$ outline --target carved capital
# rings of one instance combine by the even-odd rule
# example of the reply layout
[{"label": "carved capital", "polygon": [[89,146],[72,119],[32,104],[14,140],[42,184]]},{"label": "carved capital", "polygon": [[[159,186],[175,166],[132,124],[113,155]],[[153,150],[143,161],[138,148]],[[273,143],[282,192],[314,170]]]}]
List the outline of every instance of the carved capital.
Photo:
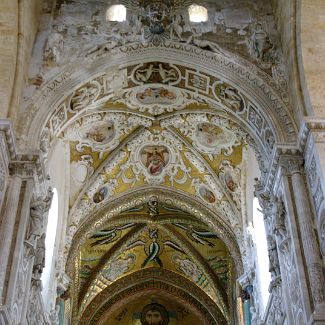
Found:
[{"label": "carved capital", "polygon": [[57,288],[57,292],[58,296],[64,295],[64,293],[68,290],[69,284],[70,286],[71,281],[70,277],[65,273],[61,273],[63,274],[60,274],[57,281],[58,281]]},{"label": "carved capital", "polygon": [[277,288],[280,287],[281,287],[282,281],[281,276],[278,276],[274,278],[270,283],[269,287],[269,291],[270,293],[274,291],[277,293],[278,293],[277,290],[278,292]]},{"label": "carved capital", "polygon": [[281,157],[280,160],[280,164],[285,170],[287,174],[292,175],[298,173],[302,174],[303,172],[304,174],[304,159],[301,157]]},{"label": "carved capital", "polygon": [[11,162],[9,166],[9,171],[11,176],[15,175],[20,177],[23,178],[33,178],[35,174],[35,167],[34,163],[30,162],[26,162],[16,161],[15,162]]},{"label": "carved capital", "polygon": [[305,118],[305,121],[303,129],[302,134],[311,134],[312,137],[314,142],[325,142],[325,119],[317,118],[313,118],[307,117],[309,118]]},{"label": "carved capital", "polygon": [[6,306],[0,306],[0,323],[4,325],[8,325],[12,324],[12,319],[11,321],[10,315]]}]

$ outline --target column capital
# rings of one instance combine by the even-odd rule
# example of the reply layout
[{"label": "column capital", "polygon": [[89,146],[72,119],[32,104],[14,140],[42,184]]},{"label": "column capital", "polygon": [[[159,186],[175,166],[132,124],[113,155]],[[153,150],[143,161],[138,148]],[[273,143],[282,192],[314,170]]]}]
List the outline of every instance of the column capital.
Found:
[{"label": "column capital", "polygon": [[299,157],[281,156],[279,162],[280,166],[283,168],[288,175],[292,175],[298,173],[302,174],[305,172],[304,169],[304,159],[305,158],[297,156]]},{"label": "column capital", "polygon": [[12,322],[8,311],[7,306],[1,305],[0,308],[0,323],[4,325],[8,325],[13,323]]}]

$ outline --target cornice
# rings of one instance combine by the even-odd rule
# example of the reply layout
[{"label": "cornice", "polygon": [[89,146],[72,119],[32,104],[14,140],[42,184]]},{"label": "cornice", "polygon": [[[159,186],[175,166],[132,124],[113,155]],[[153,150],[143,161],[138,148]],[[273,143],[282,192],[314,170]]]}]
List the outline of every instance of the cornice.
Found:
[{"label": "cornice", "polygon": [[0,121],[0,135],[2,135],[3,139],[1,146],[1,150],[4,151],[4,155],[10,174],[18,176],[22,178],[36,178],[43,192],[47,194],[46,176],[43,158],[41,152],[36,150],[19,152],[17,148],[16,139],[12,123],[10,120],[2,119]]}]

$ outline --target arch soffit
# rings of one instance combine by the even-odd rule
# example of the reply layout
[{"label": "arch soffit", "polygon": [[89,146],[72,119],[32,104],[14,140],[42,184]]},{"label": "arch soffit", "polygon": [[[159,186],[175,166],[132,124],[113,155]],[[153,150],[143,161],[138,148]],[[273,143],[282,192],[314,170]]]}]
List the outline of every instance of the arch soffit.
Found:
[{"label": "arch soffit", "polygon": [[[241,233],[239,229],[232,229],[228,221],[224,217],[217,214],[195,198],[175,189],[158,187],[146,187],[141,189],[137,189],[114,199],[103,206],[90,215],[77,229],[73,237],[67,238],[65,250],[67,257],[66,268],[66,272],[71,275],[73,271],[74,262],[78,255],[79,250],[82,244],[93,234],[101,229],[104,225],[107,227],[111,221],[111,225],[115,225],[120,214],[137,206],[147,204],[151,196],[157,197],[159,203],[176,207],[184,212],[189,214],[200,222],[204,224],[220,238],[226,245],[234,262],[236,274],[239,277],[243,271],[243,267],[240,250],[244,249],[242,243]],[[121,218],[123,222],[130,222],[130,219]],[[190,223],[194,224],[193,222],[193,218]],[[67,233],[70,233],[68,228]],[[136,221],[141,222],[141,220]]]},{"label": "arch soffit", "polygon": [[[250,63],[233,55],[225,56],[196,48],[192,46],[183,44],[171,42],[167,45],[158,47],[151,45],[145,46],[138,44],[133,44],[114,49],[104,57],[94,61],[89,59],[79,61],[64,69],[34,94],[31,100],[29,111],[30,117],[26,121],[26,116],[22,116],[20,134],[23,141],[31,141],[28,145],[37,149],[41,131],[35,137],[35,126],[44,125],[55,112],[64,99],[72,95],[73,91],[97,77],[118,68],[123,69],[129,66],[155,61],[178,64],[201,73],[215,77],[229,84],[241,94],[244,94],[253,105],[253,109],[264,119],[268,127],[273,130],[275,140],[279,143],[295,143],[297,130],[289,108],[290,106],[286,99],[287,95],[272,78]],[[253,122],[248,120],[246,124],[247,128],[254,128]],[[254,132],[258,139],[258,127],[256,126]],[[221,104],[210,98],[209,103]],[[196,91],[191,91],[197,95],[205,97]],[[230,109],[227,110],[232,113]]]},{"label": "arch soffit", "polygon": [[209,296],[201,289],[182,276],[174,272],[164,269],[150,268],[135,272],[132,276],[132,279],[125,277],[120,279],[97,295],[91,303],[87,307],[82,315],[80,324],[95,324],[100,319],[104,312],[108,310],[118,301],[147,290],[159,290],[173,295],[190,304],[208,318],[210,322],[218,324],[226,324],[227,322],[221,311]]}]

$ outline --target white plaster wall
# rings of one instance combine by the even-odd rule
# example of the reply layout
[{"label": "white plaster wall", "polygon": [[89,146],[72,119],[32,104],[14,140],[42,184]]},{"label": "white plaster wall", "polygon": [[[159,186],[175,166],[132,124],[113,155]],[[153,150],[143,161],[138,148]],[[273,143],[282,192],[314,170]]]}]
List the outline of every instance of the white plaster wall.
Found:
[{"label": "white plaster wall", "polygon": [[57,282],[56,280],[61,271],[60,254],[63,248],[63,244],[65,239],[65,231],[68,212],[69,191],[70,181],[70,171],[69,166],[70,156],[69,143],[60,139],[59,138],[50,151],[46,164],[46,169],[50,177],[50,183],[52,188],[56,188],[58,192],[58,219],[55,244],[54,249],[49,286],[44,286],[43,291],[45,310],[48,312],[55,307],[55,303]]}]

